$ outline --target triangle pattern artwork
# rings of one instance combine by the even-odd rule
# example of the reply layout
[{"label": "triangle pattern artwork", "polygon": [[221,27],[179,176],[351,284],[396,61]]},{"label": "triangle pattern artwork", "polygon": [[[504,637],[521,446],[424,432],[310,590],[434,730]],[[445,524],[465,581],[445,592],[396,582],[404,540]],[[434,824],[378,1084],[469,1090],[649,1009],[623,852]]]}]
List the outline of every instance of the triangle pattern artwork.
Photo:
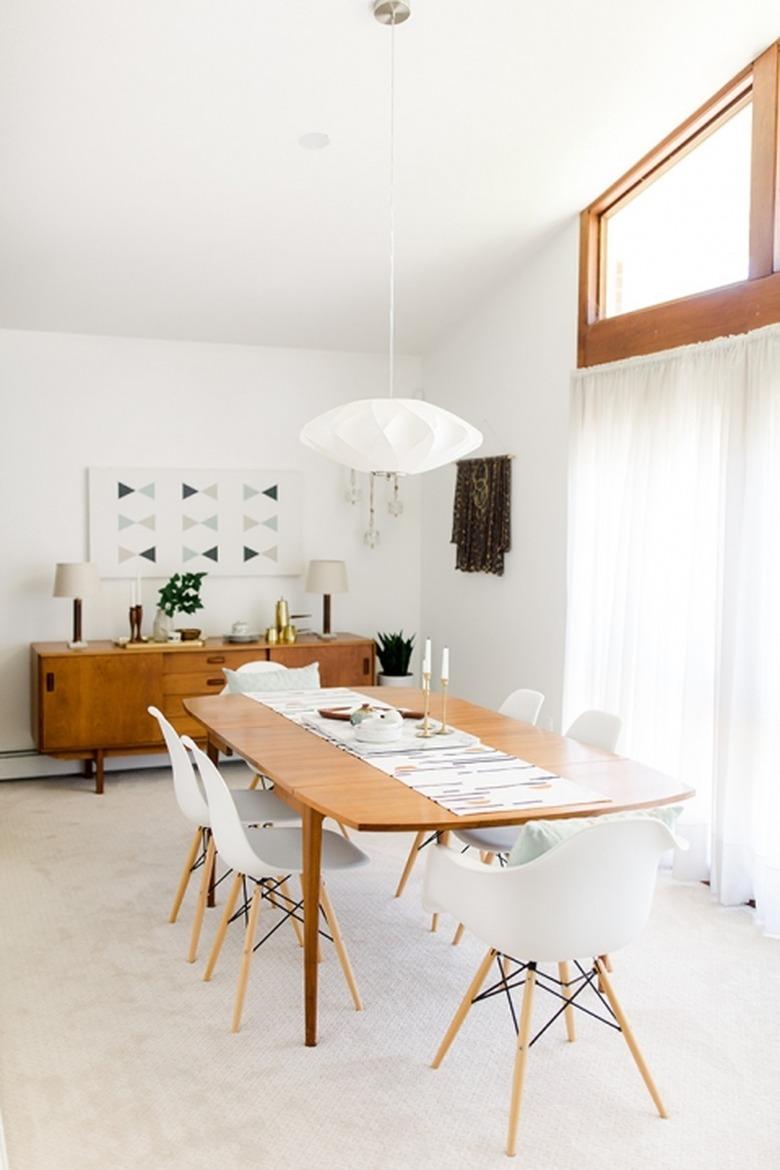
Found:
[{"label": "triangle pattern artwork", "polygon": [[140,557],[154,563],[157,559],[155,546],[142,551],[131,550],[120,546],[118,549],[118,560],[120,564],[124,563],[132,559]]},{"label": "triangle pattern artwork", "polygon": [[297,576],[303,571],[303,474],[297,471],[248,468],[227,470],[184,466],[167,468],[129,467],[89,468],[89,558],[96,561],[101,578],[132,578],[140,571],[164,578],[183,571],[205,570],[211,575],[228,577]]},{"label": "triangle pattern artwork", "polygon": [[129,486],[125,483],[120,481],[117,485],[117,494],[118,498],[122,498],[137,491],[151,498],[155,498],[155,484],[151,483],[139,488],[134,488]]}]

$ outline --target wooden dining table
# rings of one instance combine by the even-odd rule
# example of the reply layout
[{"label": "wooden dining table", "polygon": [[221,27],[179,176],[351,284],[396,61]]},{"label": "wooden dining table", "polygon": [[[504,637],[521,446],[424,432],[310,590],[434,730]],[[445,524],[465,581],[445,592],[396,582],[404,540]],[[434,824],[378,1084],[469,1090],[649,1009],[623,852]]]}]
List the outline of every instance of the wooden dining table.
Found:
[{"label": "wooden dining table", "polygon": [[[693,796],[693,790],[676,779],[634,761],[530,725],[458,698],[448,699],[448,724],[477,736],[485,744],[593,788],[609,799],[606,803],[547,807],[463,816],[454,813],[251,698],[237,693],[184,699],[185,709],[206,728],[209,756],[216,761],[221,753],[236,754],[274,782],[279,794],[301,813],[303,828],[304,966],[305,1045],[317,1045],[318,967],[318,941],[323,821],[327,816],[353,829],[377,832],[446,831],[469,828],[520,825],[528,820],[592,816],[677,803]],[[359,694],[403,708],[420,708],[423,699],[420,690],[360,687]]]}]

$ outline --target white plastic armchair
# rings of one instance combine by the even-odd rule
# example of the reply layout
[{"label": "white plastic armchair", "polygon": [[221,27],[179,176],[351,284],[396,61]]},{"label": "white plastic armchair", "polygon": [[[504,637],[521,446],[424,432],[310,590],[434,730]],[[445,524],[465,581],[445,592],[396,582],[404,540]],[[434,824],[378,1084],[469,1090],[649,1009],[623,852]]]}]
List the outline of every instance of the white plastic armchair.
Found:
[{"label": "white plastic armchair", "polygon": [[[499,708],[499,713],[519,721],[535,726],[545,697],[541,692],[526,688],[519,688],[509,694],[504,700]],[[406,861],[395,892],[395,897],[400,897],[408,881],[426,837],[425,831],[419,831],[415,836],[409,850]],[[504,842],[507,833],[511,835],[510,844],[505,847],[510,848],[517,829],[498,830],[498,834],[504,834],[500,841]],[[480,849],[496,851],[490,846],[475,842],[466,842],[477,844]],[[431,926],[434,931],[437,927],[437,920],[435,915]]]},{"label": "white plastic armchair", "polygon": [[535,726],[545,698],[544,694],[535,690],[524,688],[520,688],[510,693],[504,700],[498,709],[500,713],[517,720]]},{"label": "white plastic armchair", "polygon": [[[188,957],[188,962],[195,962],[207,899],[215,884],[216,849],[211,830],[211,820],[207,800],[185,745],[173,726],[156,707],[150,706],[147,711],[157,722],[163,736],[170,759],[176,801],[182,814],[196,828],[186,858],[168,921],[175,924],[193,872],[202,866],[202,874],[193,922]],[[273,792],[244,790],[235,793],[239,814],[244,824],[300,824],[300,817]]]},{"label": "white plastic armchair", "polygon": [[[599,710],[587,710],[577,717],[566,732],[566,737],[610,752],[614,752],[623,722],[618,716]],[[516,839],[519,830],[516,826],[507,828],[477,829],[459,832],[455,835],[462,843],[482,851],[484,860],[491,863],[496,854],[502,854],[510,851]],[[459,926],[455,941],[458,942],[463,933]]]},{"label": "white plastic armchair", "polygon": [[[299,918],[303,903],[291,897],[286,878],[292,874],[301,875],[303,868],[303,833],[301,828],[246,828],[236,807],[235,794],[228,787],[216,766],[196,744],[185,736],[183,742],[192,753],[207,794],[212,827],[220,855],[234,872],[233,881],[203,978],[207,981],[211,980],[243,883],[248,879],[256,884],[249,903],[243,955],[234,1005],[232,1031],[239,1031],[253,951],[261,900],[266,899],[290,919],[300,942]],[[352,869],[369,861],[366,854],[349,841],[330,831],[324,831],[322,839],[322,867],[324,871]],[[355,1009],[362,1010],[362,1004],[336,916],[323,879],[320,890],[320,906],[330,932]]]},{"label": "white plastic armchair", "polygon": [[[606,822],[588,827],[528,864],[500,869],[485,866],[471,857],[440,847],[429,849],[423,899],[428,911],[452,913],[489,948],[432,1062],[438,1068],[496,960],[500,977],[496,988],[510,990],[522,983],[523,989],[506,1153],[514,1155],[527,1053],[531,1044],[530,1025],[534,990],[537,986],[563,1001],[569,1039],[574,1040],[574,1009],[582,992],[593,991],[613,1018],[604,1021],[620,1028],[661,1117],[667,1114],[612,988],[603,956],[630,943],[642,930],[650,913],[659,858],[678,841],[663,823],[649,818]],[[587,967],[577,965],[580,975],[570,980],[568,961],[593,956]],[[558,964],[558,979],[539,971],[540,963]],[[519,970],[507,976],[508,962],[519,963]]]},{"label": "white plastic armchair", "polygon": [[593,709],[582,712],[571,724],[565,734],[567,738],[574,739],[582,743],[603,749],[614,753],[622,726],[622,721],[619,716],[600,710]]}]

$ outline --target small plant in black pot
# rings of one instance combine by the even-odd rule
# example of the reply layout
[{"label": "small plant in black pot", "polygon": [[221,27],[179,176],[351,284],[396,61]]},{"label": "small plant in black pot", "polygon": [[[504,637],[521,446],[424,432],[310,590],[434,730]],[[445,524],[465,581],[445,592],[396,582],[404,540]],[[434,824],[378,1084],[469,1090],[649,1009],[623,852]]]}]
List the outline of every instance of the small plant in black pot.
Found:
[{"label": "small plant in black pot", "polygon": [[387,634],[378,632],[376,641],[378,658],[382,669],[378,676],[380,685],[397,686],[408,686],[412,676],[409,670],[409,666],[414,644],[414,635],[405,639],[402,629],[399,633]]}]

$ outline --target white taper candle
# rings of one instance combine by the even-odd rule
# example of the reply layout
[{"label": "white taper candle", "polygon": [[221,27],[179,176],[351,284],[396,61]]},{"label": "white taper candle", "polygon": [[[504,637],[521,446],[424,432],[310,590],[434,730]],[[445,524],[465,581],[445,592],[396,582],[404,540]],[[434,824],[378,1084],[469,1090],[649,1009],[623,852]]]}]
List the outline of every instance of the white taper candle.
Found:
[{"label": "white taper candle", "polygon": [[449,681],[449,648],[445,647],[442,652],[441,677],[441,681],[444,682]]}]

